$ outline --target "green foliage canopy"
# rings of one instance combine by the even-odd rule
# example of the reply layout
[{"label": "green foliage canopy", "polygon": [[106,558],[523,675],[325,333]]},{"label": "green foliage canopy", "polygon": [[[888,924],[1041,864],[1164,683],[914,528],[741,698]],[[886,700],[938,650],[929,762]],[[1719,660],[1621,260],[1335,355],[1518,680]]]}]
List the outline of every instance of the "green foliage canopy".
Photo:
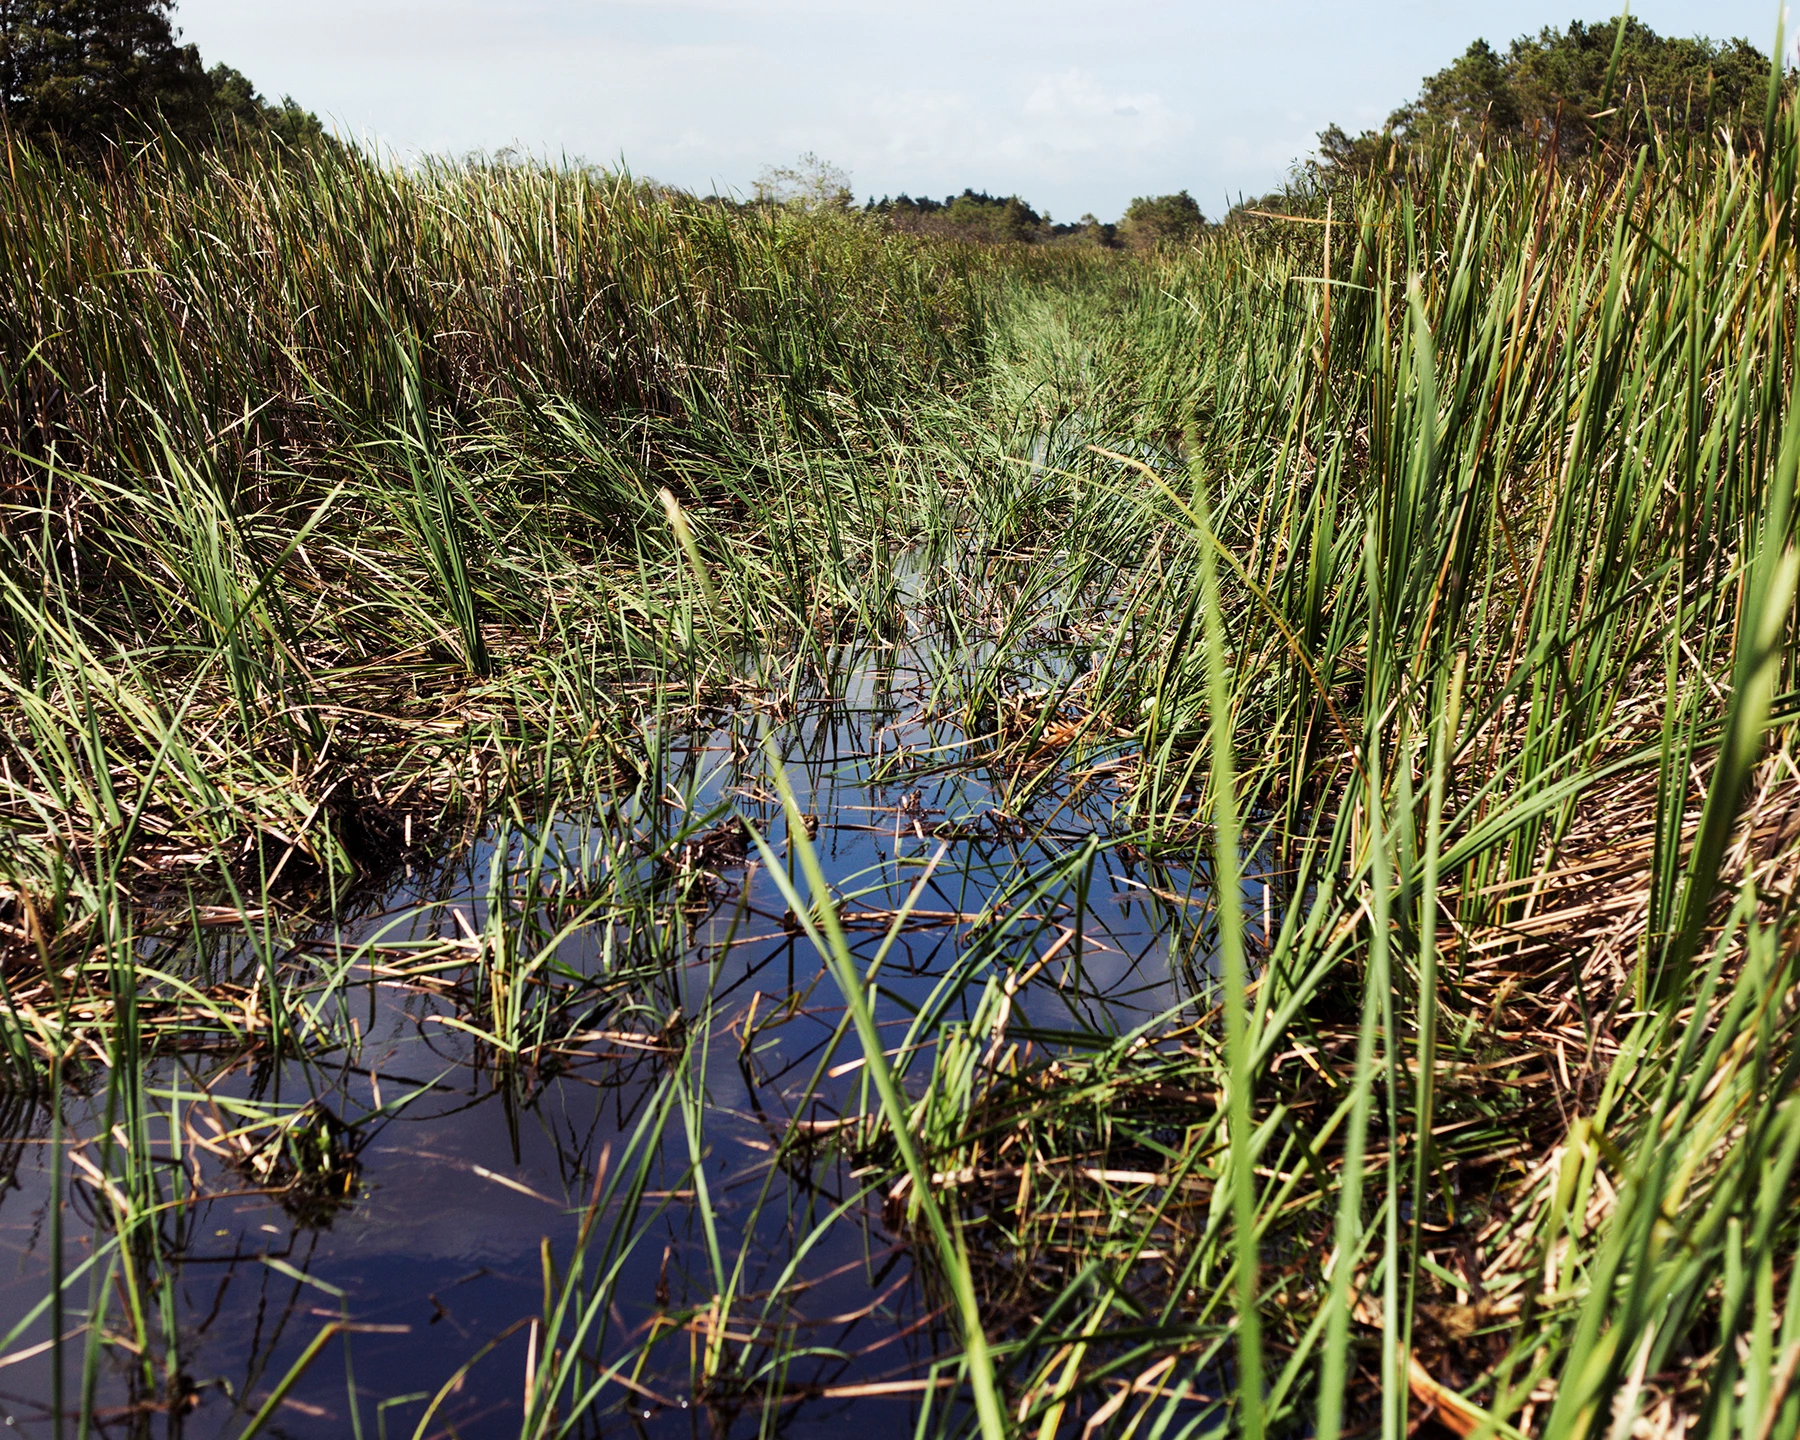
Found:
[{"label": "green foliage canopy", "polygon": [[212,90],[210,118],[234,120],[245,129],[264,128],[293,145],[323,139],[325,131],[317,115],[301,106],[290,96],[284,96],[279,104],[271,103],[261,96],[247,77],[232,67],[221,63],[208,68],[207,77]]},{"label": "green foliage canopy", "polygon": [[[1626,17],[1621,35],[1618,20],[1545,28],[1536,35],[1516,38],[1503,57],[1480,39],[1450,65],[1426,79],[1418,99],[1396,112],[1391,123],[1403,133],[1421,135],[1443,127],[1511,133],[1554,130],[1568,149],[1585,149],[1615,106],[1641,128],[1653,117],[1658,125],[1702,132],[1717,124],[1759,120],[1769,74],[1769,58],[1746,40],[1663,37],[1638,19]],[[1605,89],[1616,43],[1620,61],[1610,96]]]},{"label": "green foliage canopy", "polygon": [[[1386,131],[1351,136],[1335,124],[1319,134],[1318,169],[1335,174],[1368,173],[1387,164],[1395,141],[1430,143],[1450,133],[1502,139],[1553,139],[1563,154],[1587,154],[1603,137],[1638,144],[1652,131],[1706,134],[1723,125],[1740,135],[1760,128],[1770,59],[1747,40],[1665,37],[1633,17],[1596,22],[1575,21],[1514,39],[1503,53],[1479,38],[1456,60],[1425,79],[1418,97],[1391,114]],[[1616,45],[1619,64],[1607,89]]]},{"label": "green foliage canopy", "polygon": [[263,99],[244,75],[224,64],[206,69],[195,46],[180,44],[172,19],[172,0],[0,0],[0,120],[13,135],[91,156],[120,137],[162,124],[187,143],[203,145],[236,127],[271,130],[294,142],[315,139],[323,135],[321,123],[289,98],[274,106]]},{"label": "green foliage canopy", "polygon": [[1197,203],[1185,189],[1171,195],[1134,198],[1129,204],[1119,228],[1124,242],[1133,249],[1153,249],[1165,244],[1186,244],[1197,238],[1208,222]]},{"label": "green foliage canopy", "polygon": [[1029,242],[1047,238],[1053,229],[1048,216],[1041,214],[1017,195],[997,196],[967,187],[960,195],[947,196],[942,202],[928,197],[914,198],[906,194],[871,202],[866,208],[870,213],[884,216],[894,229],[988,243]]}]

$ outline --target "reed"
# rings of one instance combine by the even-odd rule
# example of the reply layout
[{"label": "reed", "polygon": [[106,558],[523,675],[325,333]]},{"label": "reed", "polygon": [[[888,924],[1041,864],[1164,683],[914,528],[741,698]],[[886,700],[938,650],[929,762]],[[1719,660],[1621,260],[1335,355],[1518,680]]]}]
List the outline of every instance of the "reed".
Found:
[{"label": "reed", "polygon": [[[54,1403],[86,1425],[104,1365],[123,1366],[136,1401],[169,1406],[181,1383],[180,1228],[212,1168],[261,1179],[316,1224],[354,1193],[362,1141],[413,1100],[322,1111],[327,1058],[363,1055],[357,986],[408,985],[517,1104],[584,1045],[621,1045],[650,1074],[619,1154],[589,1162],[561,1251],[546,1238],[519,1421],[527,1436],[587,1434],[624,1396],[687,1397],[773,1432],[802,1383],[804,1258],[856,1223],[891,1233],[950,1322],[915,1389],[918,1434],[1410,1434],[1425,1421],[1462,1436],[1797,1435],[1795,893],[1799,818],[1793,213],[1800,121],[1773,81],[1767,140],[1752,153],[1680,140],[1570,171],[1550,155],[1446,148],[1179,253],[1131,259],[961,248],[845,219],[720,206],[595,171],[481,164],[398,172],[351,154],[146,155],[96,176],[15,147],[0,178],[0,891],[3,1084],[55,1138],[56,1227],[75,1193],[94,1237],[0,1350],[82,1334],[80,1374]],[[955,765],[992,783],[987,858],[927,861],[919,811],[895,811],[892,873],[827,874],[785,777],[822,743],[800,708],[843,706],[902,644],[923,658],[918,710],[961,736],[951,757],[879,754],[884,781]],[[828,976],[840,999],[796,1084],[753,1202],[734,1211],[709,1189],[712,1066],[734,1044],[746,1072]],[[1094,876],[1124,855],[1164,913],[1181,1003],[1126,1024],[1080,985]],[[805,971],[782,1001],[721,992],[717,956],[759,917],[711,877],[751,859],[776,878]],[[636,1331],[616,1319],[619,1279],[675,1194],[696,1215],[699,1286]],[[876,1023],[880,972],[898,935],[947,924],[954,958],[897,1032]],[[358,905],[396,871],[462,854],[480,832],[483,874],[352,935]],[[237,1430],[255,1431],[324,1351],[362,1334],[348,1309],[239,1388]],[[840,1188],[786,1220],[788,1259],[758,1268],[758,1229],[803,1175]],[[319,1088],[302,1101],[232,1096],[221,1077],[246,1064],[289,1066]],[[1078,794],[1115,794],[1110,828],[1041,856]],[[860,1100],[824,1126],[806,1118],[844,1065]],[[458,1361],[416,1432],[492,1348]],[[1060,1006],[1057,1027],[1021,1020],[1025,994]],[[99,1123],[66,1140],[62,1116],[79,1098]],[[871,965],[847,938],[857,923],[885,937]],[[745,846],[749,800],[779,794]],[[729,731],[724,760],[690,742]]]}]

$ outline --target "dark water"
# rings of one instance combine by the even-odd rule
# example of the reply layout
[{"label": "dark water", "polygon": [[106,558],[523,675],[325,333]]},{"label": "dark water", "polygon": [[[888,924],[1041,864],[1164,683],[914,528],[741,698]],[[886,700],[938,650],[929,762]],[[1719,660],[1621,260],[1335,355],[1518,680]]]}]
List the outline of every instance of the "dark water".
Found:
[{"label": "dark water", "polygon": [[[229,932],[143,943],[142,954],[199,982],[311,975],[311,1060],[191,1053],[147,1060],[142,1092],[113,1087],[98,1066],[72,1076],[60,1112],[65,1148],[62,1264],[72,1272],[100,1247],[106,1257],[66,1286],[60,1352],[46,1312],[18,1332],[0,1363],[0,1408],[19,1433],[52,1436],[58,1362],[66,1435],[86,1403],[104,1435],[236,1436],[325,1326],[346,1319],[367,1328],[328,1339],[270,1418],[265,1434],[411,1436],[443,1388],[424,1433],[473,1439],[518,1434],[529,1370],[549,1364],[531,1324],[566,1271],[599,1172],[615,1177],[659,1102],[671,1108],[651,1141],[646,1195],[602,1205],[597,1229],[623,1224],[616,1283],[578,1349],[603,1365],[638,1354],[567,1433],[828,1433],[851,1421],[868,1434],[911,1435],[933,1358],[955,1353],[954,1335],[882,1203],[890,1176],[829,1139],[773,1163],[795,1120],[820,1127],[873,1108],[854,1032],[837,1040],[843,1000],[753,842],[737,854],[737,816],[765,835],[779,868],[794,868],[762,741],[774,735],[865,966],[933,855],[944,852],[879,973],[876,1016],[898,1049],[922,1012],[903,1082],[916,1095],[931,1067],[938,1024],[968,1019],[990,975],[1039,967],[1015,999],[1006,1038],[1029,1054],[1096,1043],[1183,1008],[1203,975],[1207,948],[1198,881],[1111,842],[1125,830],[1107,752],[1087,755],[1088,769],[995,769],[955,720],[922,716],[935,681],[880,654],[848,657],[792,706],[745,706],[683,736],[642,721],[657,763],[629,805],[601,801],[495,826],[454,862],[348,906],[336,921],[257,945]],[[13,1179],[0,1204],[0,1334],[17,1326],[51,1288],[51,1118],[46,1101],[16,1099],[0,1124]],[[545,965],[519,990],[546,1042],[509,1058],[450,1021],[468,1017],[469,969],[454,947],[470,935],[505,934]],[[336,1161],[301,1195],[257,1193],[256,1173],[194,1143],[311,1102]],[[94,1174],[132,1168],[106,1134],[148,1133],[147,1191],[164,1208],[126,1230]],[[723,1323],[726,1377],[696,1392],[722,1272],[736,1298]],[[559,933],[567,897],[607,887],[641,898]],[[107,1340],[87,1367],[85,1316],[110,1265]],[[969,965],[974,922],[991,905],[1007,917]],[[1060,650],[1031,681],[1054,685],[1071,673]],[[1262,884],[1252,875],[1245,898],[1258,922]]]}]

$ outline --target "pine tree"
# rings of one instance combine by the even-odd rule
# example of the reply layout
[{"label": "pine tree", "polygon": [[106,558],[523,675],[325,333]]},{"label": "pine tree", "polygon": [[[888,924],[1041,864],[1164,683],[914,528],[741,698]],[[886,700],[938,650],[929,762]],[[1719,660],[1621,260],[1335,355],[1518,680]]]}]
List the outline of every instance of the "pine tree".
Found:
[{"label": "pine tree", "polygon": [[202,145],[238,126],[271,129],[290,139],[310,139],[322,133],[317,119],[291,102],[269,106],[240,73],[220,64],[208,72],[195,46],[181,44],[172,18],[173,0],[0,0],[0,119],[15,136],[93,156],[111,141],[163,125],[187,142]]}]

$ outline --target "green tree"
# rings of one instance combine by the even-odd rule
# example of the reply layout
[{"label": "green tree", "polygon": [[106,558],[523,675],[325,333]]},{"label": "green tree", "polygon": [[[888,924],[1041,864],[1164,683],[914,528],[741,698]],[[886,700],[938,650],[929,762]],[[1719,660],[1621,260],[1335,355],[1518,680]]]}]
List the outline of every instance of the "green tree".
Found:
[{"label": "green tree", "polygon": [[1114,223],[1102,222],[1091,212],[1083,215],[1078,223],[1071,227],[1056,226],[1059,234],[1076,242],[1106,248],[1116,248],[1119,243],[1117,239],[1118,226]]},{"label": "green tree", "polygon": [[1318,134],[1318,158],[1314,168],[1333,174],[1370,174],[1386,168],[1393,150],[1393,136],[1391,131],[1366,130],[1355,136],[1349,135],[1334,123]]},{"label": "green tree", "polygon": [[1133,198],[1119,226],[1119,236],[1132,249],[1149,249],[1165,244],[1186,244],[1197,238],[1208,223],[1199,206],[1185,189],[1172,195]]},{"label": "green tree", "polygon": [[1477,133],[1484,129],[1497,133],[1517,131],[1524,117],[1507,60],[1493,50],[1485,39],[1476,39],[1456,61],[1425,80],[1419,99],[1395,114],[1390,124],[1409,130],[1425,125],[1442,124]]},{"label": "green tree", "polygon": [[969,188],[940,202],[928,197],[913,198],[905,194],[868,203],[867,212],[883,216],[895,229],[983,243],[1033,243],[1059,232],[1047,214],[1041,214],[1015,194],[998,197]]},{"label": "green tree", "polygon": [[177,45],[167,0],[0,0],[0,109],[10,130],[35,140],[55,138],[79,150],[92,150],[131,120],[162,112],[172,123],[185,127],[205,106],[209,86],[196,50]]},{"label": "green tree", "polygon": [[[1625,19],[1622,37],[1617,18],[1595,23],[1574,22],[1515,39],[1503,57],[1479,39],[1451,65],[1427,78],[1417,99],[1394,113],[1389,125],[1406,137],[1426,139],[1449,130],[1473,134],[1556,136],[1563,149],[1576,152],[1590,148],[1599,133],[1635,141],[1646,137],[1652,121],[1659,131],[1706,132],[1724,122],[1742,130],[1760,122],[1769,69],[1769,59],[1745,39],[1665,38],[1637,19]],[[1617,43],[1620,61],[1609,96],[1605,88]]]},{"label": "green tree", "polygon": [[302,145],[319,141],[326,135],[318,115],[303,108],[290,96],[284,96],[278,106],[264,99],[245,75],[230,66],[220,63],[206,71],[211,90],[211,118],[221,122],[229,120],[246,129],[264,129],[291,145]]},{"label": "green tree", "polygon": [[[1705,38],[1664,38],[1637,20],[1626,20],[1619,68],[1610,102],[1631,113],[1654,112],[1661,124],[1702,131],[1722,122],[1759,124],[1769,76],[1769,58],[1743,38],[1715,43]],[[1565,33],[1546,28],[1538,37],[1515,41],[1509,58],[1513,84],[1526,114],[1547,122],[1562,105],[1562,123],[1580,138],[1590,133],[1589,119],[1602,108],[1605,79],[1617,35],[1617,21],[1593,25],[1572,22]]]},{"label": "green tree", "polygon": [[13,134],[91,155],[122,135],[162,123],[189,143],[204,144],[237,125],[273,130],[294,141],[316,138],[324,132],[317,119],[288,99],[280,107],[266,103],[242,74],[223,65],[207,71],[195,46],[180,44],[172,19],[172,0],[0,0],[0,119]]},{"label": "green tree", "polygon": [[992,197],[985,193],[966,190],[947,204],[947,219],[952,227],[970,238],[978,238],[996,242],[1025,242],[1035,239],[1047,221],[1018,196]]}]

